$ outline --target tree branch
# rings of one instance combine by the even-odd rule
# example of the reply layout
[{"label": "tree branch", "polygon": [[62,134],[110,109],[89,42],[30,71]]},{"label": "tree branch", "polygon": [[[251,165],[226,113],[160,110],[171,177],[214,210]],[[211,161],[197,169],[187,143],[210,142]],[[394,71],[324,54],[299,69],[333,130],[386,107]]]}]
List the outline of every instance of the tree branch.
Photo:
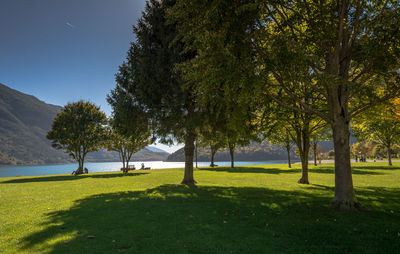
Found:
[{"label": "tree branch", "polygon": [[380,103],[385,101],[396,97],[400,95],[400,87],[398,87],[394,92],[380,98],[374,101],[367,103],[364,104],[353,110],[349,112],[350,119],[354,117],[360,113]]}]

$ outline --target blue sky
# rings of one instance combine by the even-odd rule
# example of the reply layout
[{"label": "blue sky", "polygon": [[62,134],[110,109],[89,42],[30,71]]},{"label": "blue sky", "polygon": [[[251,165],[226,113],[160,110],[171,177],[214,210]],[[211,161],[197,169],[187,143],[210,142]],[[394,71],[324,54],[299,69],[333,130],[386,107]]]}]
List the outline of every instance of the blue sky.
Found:
[{"label": "blue sky", "polygon": [[[131,42],[134,38],[132,31],[132,27],[140,17],[145,5],[145,0],[0,0],[0,82],[12,88],[35,96],[48,103],[62,106],[69,102],[76,101],[81,99],[88,100],[100,106],[102,110],[109,115],[111,110],[106,101],[106,94],[115,86],[114,75],[125,58]],[[172,152],[180,147],[174,146],[170,148],[160,145],[155,146]]]}]

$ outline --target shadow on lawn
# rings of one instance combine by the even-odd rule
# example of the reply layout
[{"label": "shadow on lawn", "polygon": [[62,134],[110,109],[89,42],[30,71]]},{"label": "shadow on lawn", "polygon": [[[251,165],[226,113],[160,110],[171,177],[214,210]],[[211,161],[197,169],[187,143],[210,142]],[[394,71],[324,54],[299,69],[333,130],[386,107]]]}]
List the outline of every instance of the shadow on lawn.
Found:
[{"label": "shadow on lawn", "polygon": [[371,165],[365,166],[358,166],[358,164],[356,165],[353,164],[352,167],[354,169],[359,169],[371,171],[372,170],[400,170],[400,167],[398,166],[390,166],[386,165],[376,166],[369,166]]},{"label": "shadow on lawn", "polygon": [[258,173],[273,174],[294,173],[299,173],[302,171],[299,169],[286,169],[272,168],[252,167],[239,166],[234,168],[228,167],[218,167],[200,168],[197,170],[212,171],[220,172],[239,173]]},{"label": "shadow on lawn", "polygon": [[[400,207],[398,203],[386,204],[386,196],[395,197],[400,195],[400,189],[364,189],[357,192],[364,202],[372,198],[375,205],[372,210],[350,213],[335,212],[329,208],[333,190],[316,185],[317,190],[293,191],[281,191],[263,188],[207,187],[208,186],[190,187],[179,185],[166,185],[144,191],[125,192],[97,195],[76,201],[70,209],[46,214],[47,222],[43,224],[43,230],[33,233],[22,240],[22,251],[29,251],[36,247],[48,253],[114,253],[124,251],[132,253],[306,253],[393,253],[400,248],[397,232],[400,218],[398,214]],[[396,210],[395,214],[384,211],[389,208]],[[54,238],[63,236],[67,237],[52,242]]]},{"label": "shadow on lawn", "polygon": [[6,181],[0,182],[0,184],[13,183],[22,183],[37,182],[58,181],[62,181],[79,180],[87,178],[111,178],[126,177],[130,177],[143,175],[150,174],[148,173],[141,173],[137,172],[139,173],[129,173],[125,175],[121,173],[122,174],[113,174],[109,173],[105,174],[99,173],[87,174],[75,176],[71,175],[49,176],[34,177],[24,178],[15,179]]},{"label": "shadow on lawn", "polygon": [[[318,165],[320,166],[314,166],[311,168],[309,170],[310,173],[315,173],[330,174],[334,174],[334,167],[332,166],[324,166]],[[352,174],[357,175],[383,175],[383,173],[379,172],[375,172],[372,170],[365,170],[369,168],[367,167],[363,168],[357,167],[352,167]]]},{"label": "shadow on lawn", "polygon": [[[301,173],[301,168],[294,169],[276,168],[249,167],[237,167],[233,168],[227,167],[217,167],[211,168],[199,168],[199,170],[203,170],[220,172],[220,171],[232,173],[254,173],[277,174],[282,174]],[[309,172],[311,173],[334,174],[334,168],[331,166],[323,166],[319,165],[319,166],[309,168]],[[384,173],[378,172],[374,172],[371,170],[363,170],[364,168],[352,168],[352,173],[358,175],[381,175]],[[369,169],[367,166],[365,169]]]}]

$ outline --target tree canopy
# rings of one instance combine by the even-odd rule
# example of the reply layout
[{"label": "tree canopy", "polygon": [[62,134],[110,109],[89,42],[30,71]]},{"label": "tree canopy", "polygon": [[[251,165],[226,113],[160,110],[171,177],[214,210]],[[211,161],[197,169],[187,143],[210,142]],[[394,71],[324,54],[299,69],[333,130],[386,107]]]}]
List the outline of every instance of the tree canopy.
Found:
[{"label": "tree canopy", "polygon": [[[224,87],[225,94],[244,93],[250,89],[256,90],[257,95],[266,97],[291,110],[317,116],[331,125],[335,150],[335,195],[331,206],[341,209],[352,209],[359,205],[354,192],[350,162],[349,127],[351,119],[370,107],[398,95],[400,90],[399,76],[400,38],[399,28],[400,8],[398,1],[263,1],[251,0],[192,1],[178,0],[169,17],[178,24],[179,30],[187,49],[196,48],[198,55],[183,66],[187,80],[196,80],[204,98],[209,98],[214,88],[222,80],[229,80]],[[315,106],[310,106],[304,99],[305,90],[315,99]],[[281,95],[290,99],[291,103],[281,99]]]},{"label": "tree canopy", "polygon": [[396,112],[396,106],[393,101],[374,107],[355,118],[353,122],[352,129],[356,136],[358,140],[363,141],[370,141],[378,144],[384,147],[387,151],[388,163],[390,167],[392,164],[391,158],[393,146],[400,143],[400,118]]},{"label": "tree canopy", "polygon": [[124,173],[128,171],[129,163],[132,155],[153,142],[150,120],[147,113],[139,105],[135,105],[131,96],[122,87],[117,84],[117,86],[110,93],[107,97],[107,101],[111,106],[113,110],[113,116],[109,122],[110,126],[108,136],[108,141],[106,145],[108,150],[117,151],[119,154],[123,164]]},{"label": "tree canopy", "polygon": [[83,167],[85,158],[88,153],[99,150],[103,146],[106,139],[106,131],[105,126],[107,123],[106,115],[100,111],[100,108],[89,102],[81,101],[67,104],[56,116],[51,129],[47,134],[47,138],[51,140],[53,148],[65,150],[74,159],[79,163],[78,173],[83,173]]}]

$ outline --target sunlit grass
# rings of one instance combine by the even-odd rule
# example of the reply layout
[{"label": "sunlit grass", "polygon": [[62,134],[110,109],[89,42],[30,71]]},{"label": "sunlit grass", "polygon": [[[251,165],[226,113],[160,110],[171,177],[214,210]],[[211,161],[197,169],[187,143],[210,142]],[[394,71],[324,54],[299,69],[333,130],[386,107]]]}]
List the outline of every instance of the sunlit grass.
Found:
[{"label": "sunlit grass", "polygon": [[398,253],[400,247],[400,163],[395,163],[393,167],[387,167],[385,163],[360,163],[353,166],[353,178],[357,197],[363,206],[363,210],[359,212],[339,212],[329,209],[334,190],[333,165],[325,164],[310,168],[310,185],[300,185],[296,183],[300,176],[299,164],[290,169],[285,165],[275,165],[239,167],[233,169],[221,167],[215,169],[203,168],[195,171],[196,187],[178,185],[183,176],[183,169],[167,169],[133,173],[123,177],[121,173],[103,173],[81,176],[61,175],[53,176],[0,178],[0,253],[116,253],[120,252],[135,253]]}]

